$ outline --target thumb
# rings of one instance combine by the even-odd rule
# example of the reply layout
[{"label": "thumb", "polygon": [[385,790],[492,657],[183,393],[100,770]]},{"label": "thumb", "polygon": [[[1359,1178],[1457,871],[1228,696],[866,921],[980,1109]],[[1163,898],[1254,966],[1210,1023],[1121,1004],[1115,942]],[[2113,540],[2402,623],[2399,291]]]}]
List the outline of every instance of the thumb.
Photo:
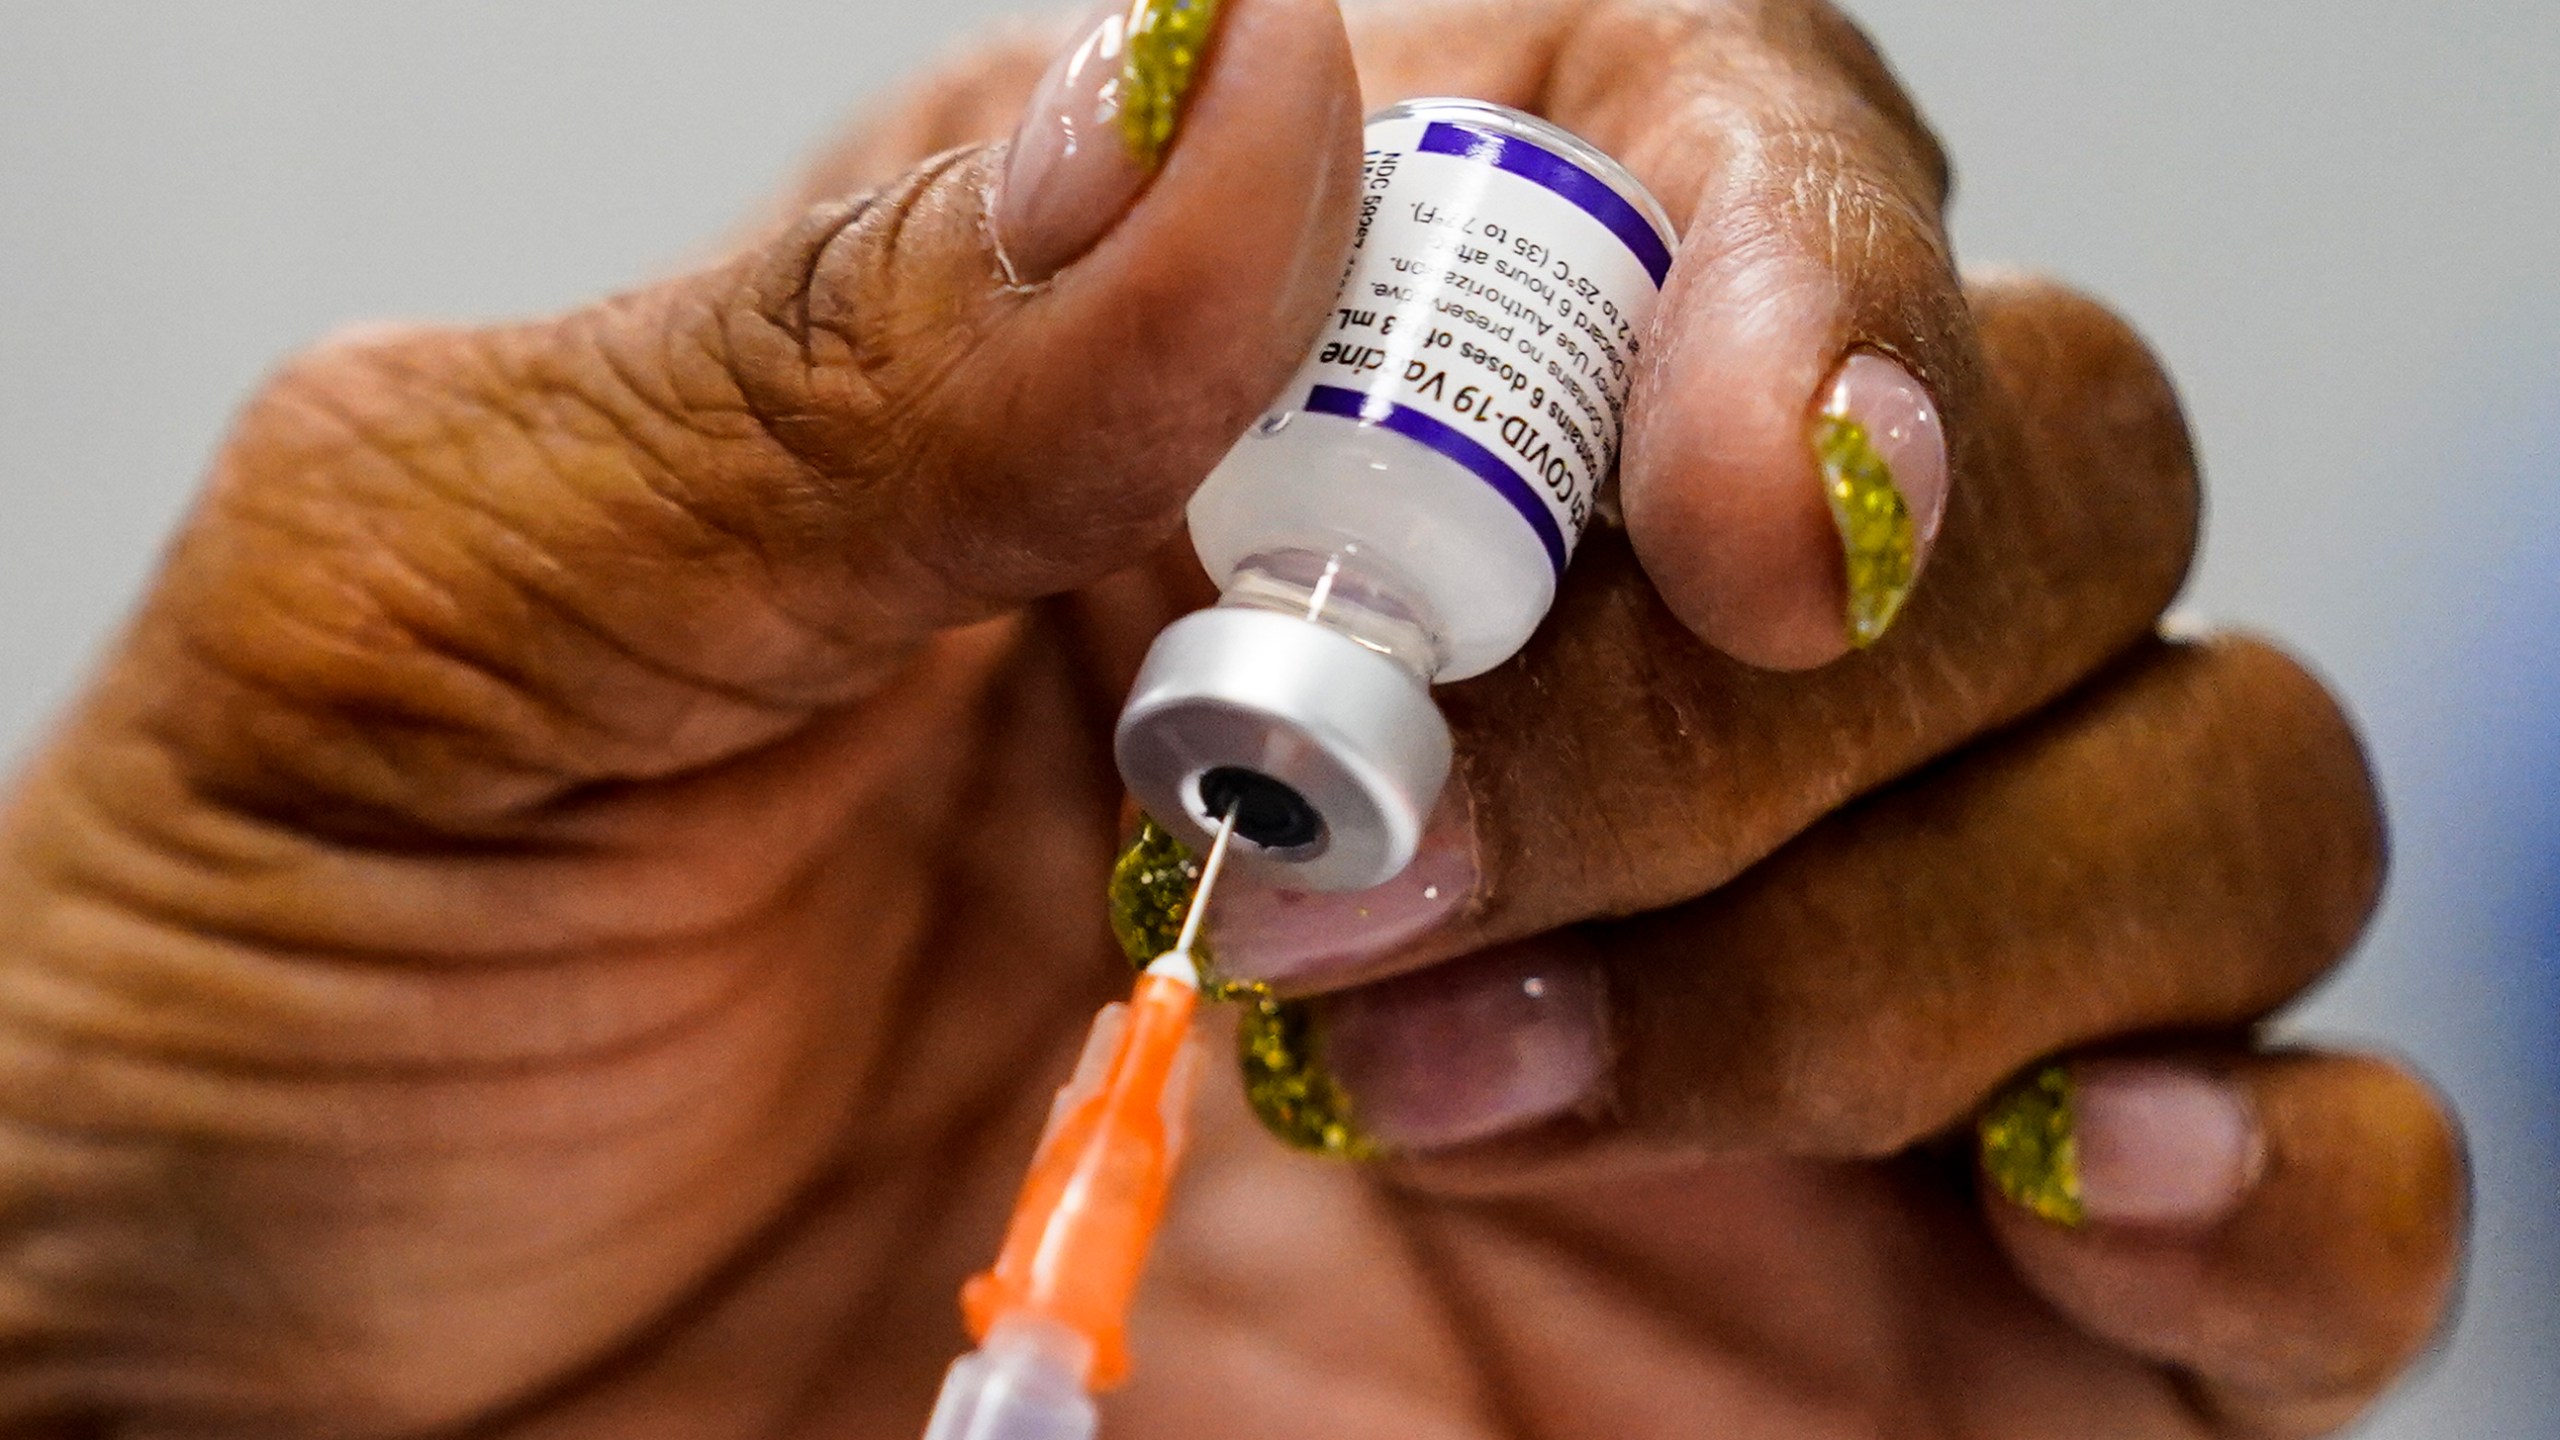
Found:
[{"label": "thumb", "polygon": [[1339,16],[1328,0],[1138,0],[1087,23],[1038,89],[1012,144],[950,151],[871,195],[818,206],[793,228],[710,268],[552,320],[476,331],[398,331],[329,344],[288,366],[248,409],[144,619],[142,634],[242,699],[236,732],[196,739],[261,787],[282,780],[365,808],[512,807],[588,783],[696,768],[774,738],[818,707],[854,699],[921,635],[1090,580],[1139,558],[1173,532],[1188,492],[1279,386],[1318,325],[1349,239],[1358,169],[1359,94]]}]

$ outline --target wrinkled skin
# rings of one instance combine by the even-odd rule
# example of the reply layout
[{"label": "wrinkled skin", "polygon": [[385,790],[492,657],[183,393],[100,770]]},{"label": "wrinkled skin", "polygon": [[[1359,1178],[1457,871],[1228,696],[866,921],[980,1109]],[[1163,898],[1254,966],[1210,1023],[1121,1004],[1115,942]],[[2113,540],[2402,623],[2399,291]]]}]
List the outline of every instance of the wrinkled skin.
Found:
[{"label": "wrinkled skin", "polygon": [[[2334,701],[2296,664],[2254,641],[2153,638],[2192,552],[2197,481],[2169,385],[2126,328],[2090,303],[2028,279],[1955,284],[1938,226],[1945,162],[1862,39],[1810,4],[1457,3],[1364,12],[1344,38],[1307,0],[1237,0],[1173,161],[1115,235],[1044,287],[996,284],[983,214],[1001,140],[1059,36],[1027,31],[955,61],[825,159],[784,221],[711,270],[538,325],[355,336],[295,361],[251,404],[135,625],[11,801],[0,868],[0,1274],[11,1341],[0,1401],[9,1434],[626,1436],[911,1435],[961,1335],[952,1296],[981,1263],[1089,1009],[1126,983],[1100,917],[1121,800],[1106,750],[1112,708],[1154,628],[1203,597],[1178,533],[1181,496],[1290,369],[1337,275],[1360,107],[1411,93],[1472,92],[1556,115],[1626,157],[1684,226],[1669,305],[1711,319],[1651,357],[1628,447],[1626,523],[1589,541],[1554,619],[1520,661],[1447,693],[1484,882],[1461,916],[1339,983],[1410,973],[1514,942],[1597,957],[1616,1007],[1617,1069],[1604,1107],[1457,1153],[1364,1169],[1282,1151],[1216,1083],[1135,1334],[1142,1370],[1105,1418],[1114,1435],[2186,1436],[2324,1433],[2360,1410],[2432,1333],[2454,1270],[2463,1183],[2452,1123],[2421,1084],[2383,1061],[2259,1049],[2251,1028],[2339,961],[2379,890],[2383,843],[2363,758]],[[2202,1056],[2251,1094],[2270,1163],[2238,1211],[2202,1233],[2063,1232],[1975,1193],[1961,1137],[2006,1077],[2088,1049]],[[1958,475],[1941,548],[1897,631],[1849,659],[1799,594],[1838,565],[1798,476],[1804,399],[1847,344],[1897,354],[1945,398]]]}]

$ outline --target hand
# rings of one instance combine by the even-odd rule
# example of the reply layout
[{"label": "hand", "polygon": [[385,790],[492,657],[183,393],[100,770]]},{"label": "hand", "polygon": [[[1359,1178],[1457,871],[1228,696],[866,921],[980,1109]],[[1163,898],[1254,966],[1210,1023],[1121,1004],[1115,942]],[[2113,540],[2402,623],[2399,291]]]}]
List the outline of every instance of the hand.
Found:
[{"label": "hand", "polygon": [[[1202,595],[1178,535],[1183,497],[1295,365],[1339,274],[1363,108],[1409,93],[1465,92],[1550,113],[1634,166],[1685,231],[1627,440],[1623,530],[1595,534],[1529,654],[1448,694],[1463,772],[1422,865],[1369,907],[1243,896],[1227,954],[1301,996],[1323,1094],[1391,1158],[1350,1166],[1283,1151],[1214,1090],[1137,1337],[1142,1374],[1107,1419],[1116,1434],[2310,1434],[2342,1424],[2408,1359],[2441,1313],[2459,1239],[2461,1168],[2449,1120],[2419,1083],[2382,1061],[2266,1048],[2254,1028],[2343,954],[2378,888],[2380,824],[2356,741],[2316,681],[2257,643],[2153,638],[2194,542],[2193,462],[2167,382],[2119,323],[2048,284],[1955,278],[1939,223],[1945,164],[1861,37],[1818,5],[1458,0],[1370,13],[1352,43],[1317,0],[1229,0],[1159,168],[1091,129],[1097,68],[1063,61],[1003,148],[1059,37],[1023,37],[961,62],[822,165],[799,216],[709,269],[539,324],[355,336],[295,361],[250,405],[150,597],[77,713],[26,773],[0,834],[0,1102],[13,1434],[619,1436],[911,1434],[957,1348],[956,1284],[983,1262],[1089,1009],[1125,985],[1100,916],[1119,803],[1107,729],[1145,640]],[[1886,442],[1927,566],[1908,599],[1854,584],[1808,433],[1834,410]],[[2076,1084],[2078,1186],[2015,1139]],[[1970,1182],[1963,1138],[1986,1105],[2006,1125],[1993,1169],[2062,1224]],[[1845,659],[1856,609],[1892,629]]]}]

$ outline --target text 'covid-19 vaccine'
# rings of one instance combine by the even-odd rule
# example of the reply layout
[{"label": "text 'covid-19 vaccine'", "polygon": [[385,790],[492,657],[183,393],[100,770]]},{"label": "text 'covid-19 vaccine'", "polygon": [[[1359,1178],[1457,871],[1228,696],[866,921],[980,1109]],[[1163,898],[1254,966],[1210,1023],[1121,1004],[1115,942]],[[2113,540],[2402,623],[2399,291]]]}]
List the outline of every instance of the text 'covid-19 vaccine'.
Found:
[{"label": "text 'covid-19 vaccine'", "polygon": [[1515,654],[1545,615],[1613,467],[1635,360],[1672,257],[1672,230],[1660,207],[1621,165],[1565,130],[1517,111],[1473,100],[1429,99],[1394,106],[1369,121],[1357,237],[1341,291],[1313,350],[1276,404],[1208,477],[1188,509],[1192,541],[1223,600],[1168,627],[1150,652],[1117,729],[1118,762],[1133,794],[1178,835],[1201,844],[1232,811],[1239,862],[1281,883],[1318,890],[1360,889],[1389,880],[1409,862],[1451,768],[1451,735],[1427,687],[1480,674]]}]

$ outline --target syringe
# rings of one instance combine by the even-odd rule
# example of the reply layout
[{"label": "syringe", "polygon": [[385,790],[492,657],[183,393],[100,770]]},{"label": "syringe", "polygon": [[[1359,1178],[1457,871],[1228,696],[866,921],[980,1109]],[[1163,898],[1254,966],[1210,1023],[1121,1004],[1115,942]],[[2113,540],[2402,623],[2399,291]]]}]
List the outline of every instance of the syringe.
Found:
[{"label": "syringe", "polygon": [[1089,1440],[1097,1424],[1092,1394],[1118,1384],[1126,1375],[1125,1322],[1183,1145],[1197,1054],[1187,1043],[1200,980],[1194,946],[1234,829],[1236,813],[1231,807],[1215,834],[1175,945],[1146,968],[1127,1003],[1109,1004],[1097,1015],[1074,1073],[1057,1095],[994,1266],[970,1280],[961,1292],[964,1315],[979,1348],[954,1363],[947,1376],[924,1440]]}]

